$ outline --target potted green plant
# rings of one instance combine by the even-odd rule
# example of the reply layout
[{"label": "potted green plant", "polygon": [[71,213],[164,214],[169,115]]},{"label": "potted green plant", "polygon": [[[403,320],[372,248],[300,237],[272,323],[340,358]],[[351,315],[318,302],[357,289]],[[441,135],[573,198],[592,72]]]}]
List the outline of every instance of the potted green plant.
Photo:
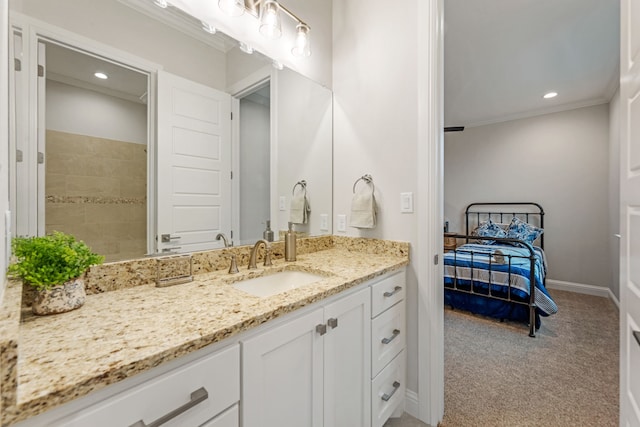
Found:
[{"label": "potted green plant", "polygon": [[94,253],[84,242],[76,240],[74,236],[59,232],[54,232],[48,235],[33,237],[17,237],[12,240],[13,260],[8,269],[9,274],[21,278],[25,284],[33,287],[36,291],[36,296],[32,306],[32,311],[36,314],[41,315],[61,313],[78,308],[84,304],[86,296],[84,285],[84,276],[89,267],[103,262],[104,257]]}]

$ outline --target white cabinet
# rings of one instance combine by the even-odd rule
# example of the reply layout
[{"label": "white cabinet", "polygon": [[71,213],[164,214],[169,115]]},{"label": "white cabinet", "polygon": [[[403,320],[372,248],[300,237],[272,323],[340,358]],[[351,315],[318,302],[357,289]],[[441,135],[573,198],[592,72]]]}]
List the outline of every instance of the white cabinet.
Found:
[{"label": "white cabinet", "polygon": [[134,427],[150,425],[152,422],[165,419],[162,427],[199,426],[208,421],[207,426],[238,427],[237,403],[240,397],[240,361],[239,348],[237,344],[187,364],[172,371],[168,372],[80,411],[52,424],[61,427],[111,427],[115,426]]},{"label": "white cabinet", "polygon": [[259,334],[242,341],[242,370],[243,374],[242,401],[242,427],[320,426],[370,426],[370,402],[368,398],[370,391],[370,288],[365,288]]},{"label": "white cabinet", "polygon": [[406,326],[405,303],[406,278],[405,270],[383,279],[372,285],[372,326],[371,330],[372,362],[371,378],[372,384],[371,391],[372,427],[381,427],[391,415],[403,409],[405,390],[405,374],[406,358],[404,350],[406,345]]}]

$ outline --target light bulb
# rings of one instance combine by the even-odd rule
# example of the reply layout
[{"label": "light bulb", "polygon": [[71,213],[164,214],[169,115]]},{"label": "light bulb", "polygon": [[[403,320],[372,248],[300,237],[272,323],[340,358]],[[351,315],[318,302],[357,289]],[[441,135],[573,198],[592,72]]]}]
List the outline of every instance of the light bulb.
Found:
[{"label": "light bulb", "polygon": [[260,13],[260,26],[259,30],[262,35],[270,39],[276,39],[282,36],[281,22],[279,11],[279,6],[277,2],[273,0],[268,0],[261,6]]},{"label": "light bulb", "polygon": [[309,26],[303,23],[299,23],[296,28],[296,33],[297,33],[294,47],[292,49],[292,55],[299,57],[307,57],[311,55],[310,47],[309,34],[310,30]]}]

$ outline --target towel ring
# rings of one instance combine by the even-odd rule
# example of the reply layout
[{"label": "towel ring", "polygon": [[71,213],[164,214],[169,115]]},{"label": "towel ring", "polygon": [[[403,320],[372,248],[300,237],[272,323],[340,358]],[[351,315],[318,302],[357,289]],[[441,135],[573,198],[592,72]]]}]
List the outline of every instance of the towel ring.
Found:
[{"label": "towel ring", "polygon": [[375,185],[374,185],[372,176],[370,174],[366,174],[356,180],[353,186],[353,193],[355,193],[358,182],[363,181],[368,184],[372,185],[372,191],[375,191]]},{"label": "towel ring", "polygon": [[307,184],[306,180],[303,180],[299,181],[294,185],[292,190],[292,194],[295,194],[295,191],[297,186],[301,186],[302,190],[306,192],[306,188]]}]

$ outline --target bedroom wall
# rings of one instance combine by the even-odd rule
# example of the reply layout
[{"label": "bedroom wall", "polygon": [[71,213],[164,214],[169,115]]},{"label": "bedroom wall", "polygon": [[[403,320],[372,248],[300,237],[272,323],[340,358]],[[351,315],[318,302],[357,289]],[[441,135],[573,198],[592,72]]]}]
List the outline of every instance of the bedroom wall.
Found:
[{"label": "bedroom wall", "polygon": [[618,89],[609,104],[609,205],[610,212],[609,217],[609,238],[611,262],[611,276],[610,289],[618,300],[619,298],[619,275],[620,239],[614,235],[620,233],[620,128],[620,94]]},{"label": "bedroom wall", "polygon": [[545,247],[549,264],[548,279],[605,287],[611,287],[611,266],[609,222],[609,104],[595,106],[495,124],[470,128],[458,133],[447,133],[445,137],[444,184],[445,219],[450,220],[450,230],[464,232],[463,211],[468,203],[482,201],[536,201],[545,208]]},{"label": "bedroom wall", "polygon": [[[363,0],[333,2],[333,32],[334,152],[334,234],[408,241],[411,245],[412,262],[407,271],[408,290],[407,301],[408,354],[407,389],[418,393],[417,333],[418,305],[416,260],[420,259],[417,230],[418,204],[413,214],[400,213],[400,192],[417,192],[418,119],[417,115],[418,93],[417,55],[406,54],[418,50],[417,31],[418,0],[403,1],[403,7],[388,7],[388,3]],[[343,233],[337,229],[337,215],[346,214],[348,222],[353,182],[367,172],[371,174],[375,184],[378,207],[378,226],[372,230],[364,230],[347,227]],[[380,22],[384,22],[386,28],[402,28],[402,31],[380,31]]]}]

